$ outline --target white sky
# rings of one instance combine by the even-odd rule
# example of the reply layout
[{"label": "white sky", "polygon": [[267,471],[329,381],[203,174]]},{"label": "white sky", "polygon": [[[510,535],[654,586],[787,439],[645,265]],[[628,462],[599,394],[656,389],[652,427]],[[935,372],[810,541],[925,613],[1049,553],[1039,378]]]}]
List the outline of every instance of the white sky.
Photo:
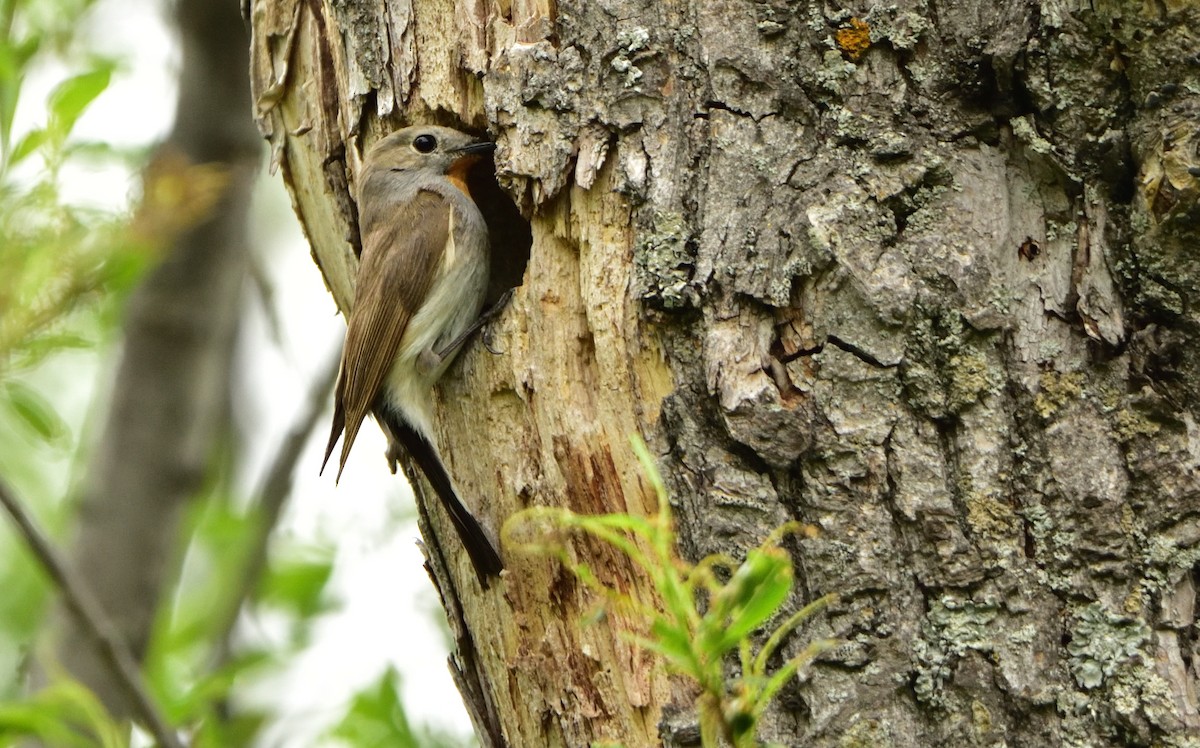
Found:
[{"label": "white sky", "polygon": [[[403,675],[403,698],[413,724],[426,723],[455,734],[470,735],[470,724],[446,666],[447,648],[430,612],[437,609],[436,597],[422,566],[409,489],[385,469],[383,438],[372,425],[363,429],[340,485],[335,488],[332,471],[317,477],[328,418],[323,417],[300,462],[295,490],[278,533],[287,543],[336,545],[336,566],[330,589],[338,608],[317,621],[311,646],[282,671],[246,688],[246,698],[256,704],[273,705],[279,714],[260,744],[266,748],[304,748],[321,745],[316,736],[337,721],[352,693],[376,680],[391,662]],[[243,334],[244,390],[239,404],[246,432],[252,436],[245,486],[252,486],[284,434],[317,373],[338,348],[345,328],[322,282],[279,181],[266,175],[264,146],[264,180],[256,197],[254,237],[274,286],[277,315],[283,324],[283,350],[271,343],[260,304],[251,303]],[[168,131],[173,115],[178,54],[164,18],[164,0],[100,0],[91,17],[95,47],[126,61],[110,87],[79,120],[76,136],[129,146],[152,143]],[[135,178],[118,167],[72,169],[66,199],[86,204],[124,207]],[[16,134],[43,122],[45,94],[71,70],[50,68],[30,77],[14,128]],[[259,640],[280,635],[270,620],[247,621],[242,635]]]}]

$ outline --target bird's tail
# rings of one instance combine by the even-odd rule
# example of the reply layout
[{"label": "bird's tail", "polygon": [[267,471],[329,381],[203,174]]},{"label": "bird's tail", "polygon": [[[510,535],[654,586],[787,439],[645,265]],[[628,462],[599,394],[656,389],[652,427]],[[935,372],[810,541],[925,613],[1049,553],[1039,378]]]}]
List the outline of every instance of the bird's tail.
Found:
[{"label": "bird's tail", "polygon": [[351,413],[349,420],[343,402],[344,370],[339,376],[334,398],[335,402],[334,414],[331,426],[331,430],[319,475],[323,474],[339,437],[344,433],[343,445],[339,461],[339,465],[335,483],[339,482],[351,449],[356,439],[357,434],[366,415],[365,410],[357,410]]},{"label": "bird's tail", "polygon": [[[335,403],[335,411],[330,435],[324,457],[319,474],[323,475],[325,469],[339,437],[344,429],[345,423],[345,418],[344,411],[340,402]],[[341,470],[339,469],[338,479],[340,479]]]},{"label": "bird's tail", "polygon": [[401,419],[386,412],[384,419],[394,438],[401,444],[424,474],[446,510],[471,560],[482,587],[487,588],[491,577],[497,576],[504,567],[500,556],[482,527],[462,501],[453,485],[452,481],[434,446],[419,432]]},{"label": "bird's tail", "polygon": [[335,407],[335,412],[325,454],[319,474],[323,474],[339,437],[345,431],[335,483],[339,481],[358,432],[366,414],[360,414],[347,420],[343,407],[340,402]]}]

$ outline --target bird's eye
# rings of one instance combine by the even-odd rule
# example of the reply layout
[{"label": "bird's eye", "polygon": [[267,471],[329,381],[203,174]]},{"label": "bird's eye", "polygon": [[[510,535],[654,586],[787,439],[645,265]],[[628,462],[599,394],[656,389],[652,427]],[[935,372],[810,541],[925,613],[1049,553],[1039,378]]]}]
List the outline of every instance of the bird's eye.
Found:
[{"label": "bird's eye", "polygon": [[423,134],[416,137],[413,141],[413,145],[414,149],[421,153],[426,154],[431,153],[437,146],[437,141],[435,137],[427,134]]}]

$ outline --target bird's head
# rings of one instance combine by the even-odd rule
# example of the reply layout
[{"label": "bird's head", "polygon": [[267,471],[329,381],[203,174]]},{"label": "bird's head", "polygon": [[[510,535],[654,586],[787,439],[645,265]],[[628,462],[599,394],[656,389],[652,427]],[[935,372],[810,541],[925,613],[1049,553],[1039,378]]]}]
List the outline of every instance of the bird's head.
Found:
[{"label": "bird's head", "polygon": [[404,128],[383,138],[369,150],[366,161],[372,168],[394,171],[419,171],[445,175],[463,171],[477,159],[495,149],[495,144],[450,128],[430,125],[419,125]]}]

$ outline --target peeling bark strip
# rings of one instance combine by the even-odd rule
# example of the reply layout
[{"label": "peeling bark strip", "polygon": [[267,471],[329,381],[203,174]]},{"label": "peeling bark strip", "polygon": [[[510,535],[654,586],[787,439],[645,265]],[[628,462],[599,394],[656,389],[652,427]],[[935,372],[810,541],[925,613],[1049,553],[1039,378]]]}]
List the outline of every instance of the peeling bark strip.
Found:
[{"label": "peeling bark strip", "polygon": [[[1192,300],[1200,289],[1200,38],[1200,8],[1188,0],[1148,3],[977,0],[865,2],[843,8],[805,0],[563,0],[254,0],[253,66],[260,116],[328,284],[343,310],[352,301],[355,229],[351,190],[364,146],[403,123],[425,121],[489,131],[499,140],[499,178],[532,224],[532,245],[522,287],[495,332],[504,356],[467,351],[440,388],[440,446],[464,492],[485,501],[480,514],[495,527],[520,506],[546,504],[643,513],[652,507],[625,438],[635,431],[660,450],[688,555],[741,551],[791,517],[820,526],[822,537],[793,547],[807,598],[837,590],[843,603],[791,645],[794,654],[810,636],[842,636],[847,642],[783,694],[762,738],[809,746],[1184,745],[1199,731],[1195,586],[1200,564],[1200,319]],[[432,572],[460,636],[456,668],[486,746],[657,744],[661,715],[669,713],[668,744],[686,745],[689,694],[617,635],[637,625],[614,616],[590,627],[579,622],[595,602],[552,563],[513,557],[505,584],[481,596],[436,511],[424,518]],[[597,549],[581,543],[576,552],[595,564]]]}]

